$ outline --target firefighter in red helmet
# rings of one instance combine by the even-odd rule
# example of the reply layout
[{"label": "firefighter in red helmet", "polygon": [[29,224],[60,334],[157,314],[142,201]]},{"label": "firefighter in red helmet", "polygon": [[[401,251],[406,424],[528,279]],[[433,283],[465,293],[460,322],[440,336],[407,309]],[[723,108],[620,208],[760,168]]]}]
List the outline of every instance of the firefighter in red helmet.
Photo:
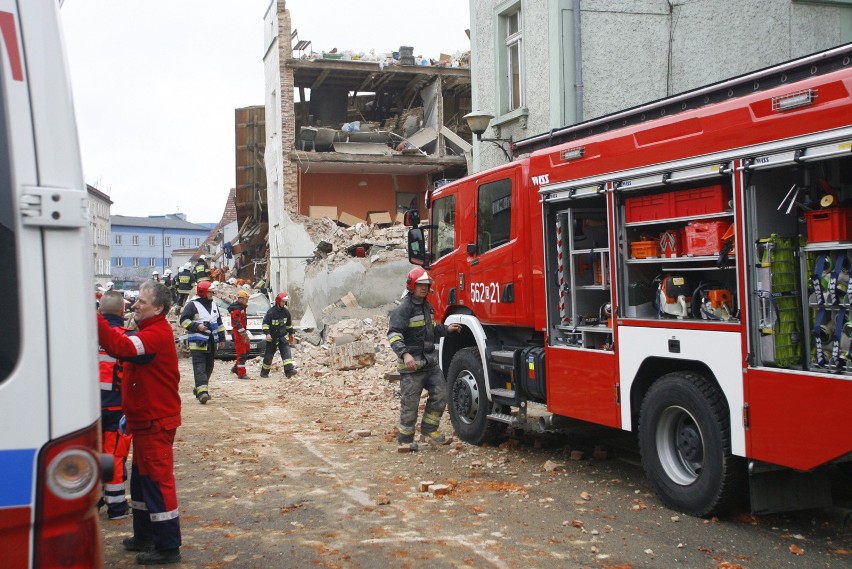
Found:
[{"label": "firefighter in red helmet", "polygon": [[265,336],[266,344],[260,377],[264,378],[269,377],[272,360],[276,351],[280,353],[286,377],[291,377],[297,374],[292,358],[290,345],[294,343],[294,330],[291,315],[288,308],[289,296],[286,291],[282,291],[276,296],[274,305],[265,314],[262,325]]},{"label": "firefighter in red helmet", "polygon": [[387,337],[391,347],[398,357],[398,368],[400,372],[400,421],[398,429],[398,452],[406,452],[418,450],[414,437],[419,403],[422,390],[427,389],[428,397],[421,423],[421,434],[424,440],[433,444],[446,444],[447,439],[437,431],[446,405],[446,382],[438,365],[436,342],[448,333],[457,333],[463,327],[459,324],[443,325],[434,320],[434,311],[427,299],[433,280],[423,267],[417,267],[409,272],[406,282],[407,293],[399,305],[390,315]]},{"label": "firefighter in red helmet", "polygon": [[211,398],[208,385],[214,367],[216,347],[223,348],[225,340],[225,333],[220,314],[210,292],[212,283],[208,280],[199,282],[196,290],[198,297],[187,303],[184,307],[179,319],[179,324],[188,331],[188,340],[193,367],[195,386],[193,393],[201,404],[205,404]]}]

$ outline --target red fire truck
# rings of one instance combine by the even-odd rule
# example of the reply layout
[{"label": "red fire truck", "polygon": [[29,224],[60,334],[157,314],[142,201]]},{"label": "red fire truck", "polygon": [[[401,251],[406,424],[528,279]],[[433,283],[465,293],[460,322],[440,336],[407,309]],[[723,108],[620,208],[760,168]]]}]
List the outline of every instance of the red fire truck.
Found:
[{"label": "red fire truck", "polygon": [[[428,268],[435,282],[432,302],[441,321],[463,323],[465,332],[446,337],[440,347],[440,362],[447,375],[451,421],[459,438],[476,445],[499,436],[507,427],[549,427],[569,418],[636,432],[644,468],[661,501],[677,510],[700,516],[726,511],[744,499],[749,486],[752,510],[762,512],[826,505],[831,501],[829,474],[848,468],[852,453],[852,376],[850,296],[846,294],[852,253],[852,44],[840,47],[618,113],[520,141],[513,146],[515,161],[436,188],[427,197],[430,225],[415,225],[409,232],[409,260]],[[543,405],[548,414],[534,422],[532,418]]]}]

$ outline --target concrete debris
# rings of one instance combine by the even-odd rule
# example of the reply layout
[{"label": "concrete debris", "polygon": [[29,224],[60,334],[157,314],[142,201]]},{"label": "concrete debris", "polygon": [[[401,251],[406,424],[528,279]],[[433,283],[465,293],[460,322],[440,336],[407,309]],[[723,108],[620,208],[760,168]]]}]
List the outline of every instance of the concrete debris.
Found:
[{"label": "concrete debris", "polygon": [[372,342],[366,341],[354,341],[338,346],[332,346],[330,352],[331,365],[334,369],[342,371],[351,370],[373,366],[376,360],[375,346]]}]

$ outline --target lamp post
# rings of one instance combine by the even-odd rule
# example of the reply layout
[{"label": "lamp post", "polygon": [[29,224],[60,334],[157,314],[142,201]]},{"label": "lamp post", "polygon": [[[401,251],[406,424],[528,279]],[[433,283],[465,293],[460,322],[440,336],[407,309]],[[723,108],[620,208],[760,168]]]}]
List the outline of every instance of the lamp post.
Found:
[{"label": "lamp post", "polygon": [[499,143],[507,142],[511,145],[512,141],[512,137],[506,138],[483,138],[482,135],[488,127],[489,124],[494,117],[492,114],[482,111],[474,111],[463,116],[466,121],[471,131],[476,135],[477,141],[484,142],[491,142],[501,149],[506,157],[507,161],[512,161],[512,157],[505,147]]}]

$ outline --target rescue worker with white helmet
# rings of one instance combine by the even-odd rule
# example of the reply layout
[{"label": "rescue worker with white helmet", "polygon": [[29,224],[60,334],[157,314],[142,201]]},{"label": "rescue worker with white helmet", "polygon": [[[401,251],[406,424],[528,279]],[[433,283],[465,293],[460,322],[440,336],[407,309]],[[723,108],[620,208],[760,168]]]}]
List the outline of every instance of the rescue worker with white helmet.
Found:
[{"label": "rescue worker with white helmet", "polygon": [[448,333],[458,333],[463,327],[459,324],[443,325],[434,320],[434,311],[427,299],[433,281],[427,271],[420,266],[409,271],[406,282],[407,293],[397,308],[390,314],[387,338],[398,359],[398,369],[400,373],[400,421],[398,429],[398,452],[416,451],[418,447],[414,437],[420,398],[423,389],[427,389],[428,397],[421,423],[421,434],[424,440],[432,444],[447,444],[447,439],[437,431],[446,406],[446,381],[438,365],[437,341]]},{"label": "rescue worker with white helmet", "polygon": [[182,312],[179,319],[179,324],[189,332],[188,340],[193,367],[195,386],[193,393],[201,404],[205,404],[211,398],[208,385],[214,367],[216,347],[223,348],[225,340],[225,333],[221,317],[209,291],[211,287],[210,281],[203,281],[198,283],[197,290],[198,297],[187,303]]},{"label": "rescue worker with white helmet", "polygon": [[201,255],[199,259],[192,270],[194,281],[196,284],[202,282],[211,280],[210,269],[208,264],[206,255]]},{"label": "rescue worker with white helmet", "polygon": [[154,270],[152,273],[152,275],[151,280],[157,283],[161,283],[161,280],[158,271]]},{"label": "rescue worker with white helmet", "polygon": [[286,291],[282,291],[275,297],[275,303],[265,314],[262,325],[265,336],[266,344],[260,377],[264,378],[269,377],[272,361],[276,351],[280,352],[283,367],[287,378],[294,376],[298,373],[294,367],[290,346],[294,341],[294,330],[291,315],[288,308],[289,296]]},{"label": "rescue worker with white helmet", "polygon": [[193,280],[190,262],[186,262],[181,268],[176,278],[176,290],[178,297],[175,309],[176,314],[180,313],[180,312],[192,290]]}]

